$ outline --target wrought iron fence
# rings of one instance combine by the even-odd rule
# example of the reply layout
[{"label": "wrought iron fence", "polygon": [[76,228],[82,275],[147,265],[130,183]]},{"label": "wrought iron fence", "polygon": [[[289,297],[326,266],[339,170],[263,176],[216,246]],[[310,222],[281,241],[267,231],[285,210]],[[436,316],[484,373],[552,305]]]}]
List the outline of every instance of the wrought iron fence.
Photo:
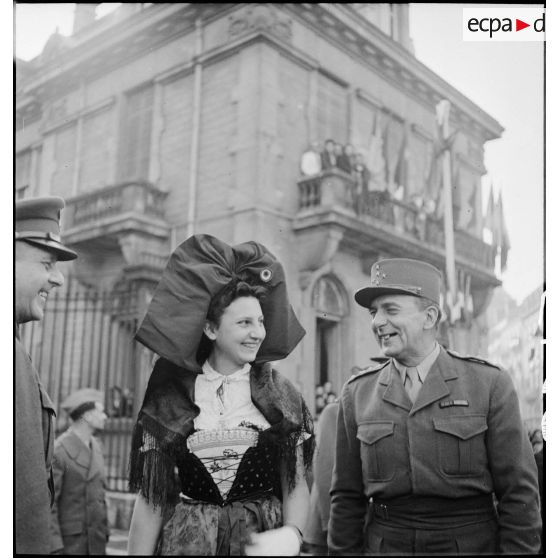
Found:
[{"label": "wrought iron fence", "polygon": [[60,408],[60,404],[71,392],[84,387],[92,387],[105,393],[105,409],[108,416],[104,432],[100,434],[104,449],[107,478],[110,490],[127,491],[127,470],[132,428],[145,387],[154,355],[132,340],[141,314],[139,292],[134,288],[118,292],[102,292],[81,286],[77,281],[68,280],[64,287],[50,294],[42,321],[24,324],[21,328],[21,338],[39,372],[40,379],[55,404],[57,411],[56,431],[58,435],[69,426],[68,419]]}]

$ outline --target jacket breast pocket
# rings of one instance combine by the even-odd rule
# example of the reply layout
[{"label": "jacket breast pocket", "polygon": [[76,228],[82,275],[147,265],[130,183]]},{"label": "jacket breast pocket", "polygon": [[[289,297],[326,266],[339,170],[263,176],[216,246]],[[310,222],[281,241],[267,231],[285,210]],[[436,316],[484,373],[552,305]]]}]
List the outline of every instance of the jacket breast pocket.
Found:
[{"label": "jacket breast pocket", "polygon": [[395,471],[393,467],[394,443],[394,421],[375,421],[358,425],[357,437],[360,441],[360,450],[362,466],[365,479],[378,482],[391,480],[395,475]]},{"label": "jacket breast pocket", "polygon": [[447,475],[456,476],[480,476],[487,467],[487,459],[484,433],[487,429],[486,415],[460,415],[433,419],[438,449],[438,457],[441,471]]}]

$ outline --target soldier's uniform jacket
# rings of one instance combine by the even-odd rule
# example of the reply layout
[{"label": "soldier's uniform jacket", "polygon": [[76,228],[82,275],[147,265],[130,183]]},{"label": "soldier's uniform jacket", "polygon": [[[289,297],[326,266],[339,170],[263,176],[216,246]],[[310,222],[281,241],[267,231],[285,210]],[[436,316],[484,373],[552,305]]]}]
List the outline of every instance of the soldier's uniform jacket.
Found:
[{"label": "soldier's uniform jacket", "polygon": [[54,438],[53,420],[55,415],[54,407],[48,395],[40,383],[38,375],[29,356],[19,340],[16,327],[14,351],[15,355],[15,504],[16,511],[15,524],[15,550],[17,554],[49,554],[50,508],[53,497],[51,466]]},{"label": "soldier's uniform jacket", "polygon": [[96,439],[92,437],[90,449],[70,428],[55,441],[53,468],[56,498],[52,511],[52,530],[51,537],[53,550],[60,550],[63,546],[65,554],[105,554],[105,546],[109,535],[105,497],[105,477],[102,450]]},{"label": "soldier's uniform jacket", "polygon": [[520,416],[518,399],[509,375],[499,368],[479,360],[450,353],[443,349],[431,368],[414,404],[410,400],[392,360],[353,377],[345,385],[341,396],[337,427],[336,463],[333,475],[331,493],[332,501],[329,528],[329,544],[332,555],[362,552],[364,523],[369,498],[390,499],[407,495],[455,498],[477,496],[494,492],[498,501],[498,548],[500,553],[533,553],[539,550],[541,523],[535,459]]}]

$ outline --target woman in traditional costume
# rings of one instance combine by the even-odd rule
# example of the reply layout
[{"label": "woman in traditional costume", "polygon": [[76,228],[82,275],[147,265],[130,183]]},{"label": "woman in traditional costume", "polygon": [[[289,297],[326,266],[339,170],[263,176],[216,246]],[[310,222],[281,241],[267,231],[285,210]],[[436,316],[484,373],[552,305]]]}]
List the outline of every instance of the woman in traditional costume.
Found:
[{"label": "woman in traditional costume", "polygon": [[232,247],[209,235],[194,235],[179,246],[172,255],[135,338],[160,356],[154,367],[133,434],[130,464],[130,488],[139,491],[133,514],[128,549],[130,554],[191,555],[298,555],[308,512],[309,496],[305,475],[312,460],[314,441],[311,416],[301,394],[270,363],[285,358],[305,334],[288,301],[283,267],[262,244],[248,242]]}]

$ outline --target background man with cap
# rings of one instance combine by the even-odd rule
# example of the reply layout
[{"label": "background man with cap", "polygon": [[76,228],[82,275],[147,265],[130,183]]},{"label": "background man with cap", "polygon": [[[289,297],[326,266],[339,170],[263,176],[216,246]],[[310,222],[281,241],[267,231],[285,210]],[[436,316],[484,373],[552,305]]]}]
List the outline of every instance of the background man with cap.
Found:
[{"label": "background man with cap", "polygon": [[50,508],[53,496],[51,466],[54,438],[53,418],[54,414],[53,404],[40,382],[38,374],[19,338],[18,325],[34,320],[41,320],[48,295],[53,288],[61,286],[64,280],[55,263],[60,260],[73,260],[78,256],[60,242],[59,233],[60,210],[65,206],[61,198],[50,197],[23,200],[16,203],[15,236],[15,438],[16,445],[15,478],[16,489],[15,496],[15,553],[46,554],[50,553]]},{"label": "background man with cap", "polygon": [[52,509],[52,549],[61,553],[75,555],[104,555],[109,533],[105,497],[105,470],[102,449],[93,434],[103,430],[106,418],[103,402],[105,396],[99,391],[87,387],[72,393],[60,406],[69,414],[72,424],[55,442],[53,464],[55,495],[55,503]]},{"label": "background man with cap", "polygon": [[[377,262],[372,268],[372,285],[355,293],[356,303],[370,310],[373,331],[383,352],[390,360],[351,378],[344,386],[338,415],[336,456],[332,484],[328,546],[332,555],[369,554],[431,555],[535,553],[539,550],[541,522],[535,460],[520,415],[518,399],[509,375],[498,367],[476,358],[459,356],[438,346],[436,332],[440,316],[439,305],[441,274],[434,266],[415,260],[391,259]],[[494,510],[493,493],[498,505]]]}]

